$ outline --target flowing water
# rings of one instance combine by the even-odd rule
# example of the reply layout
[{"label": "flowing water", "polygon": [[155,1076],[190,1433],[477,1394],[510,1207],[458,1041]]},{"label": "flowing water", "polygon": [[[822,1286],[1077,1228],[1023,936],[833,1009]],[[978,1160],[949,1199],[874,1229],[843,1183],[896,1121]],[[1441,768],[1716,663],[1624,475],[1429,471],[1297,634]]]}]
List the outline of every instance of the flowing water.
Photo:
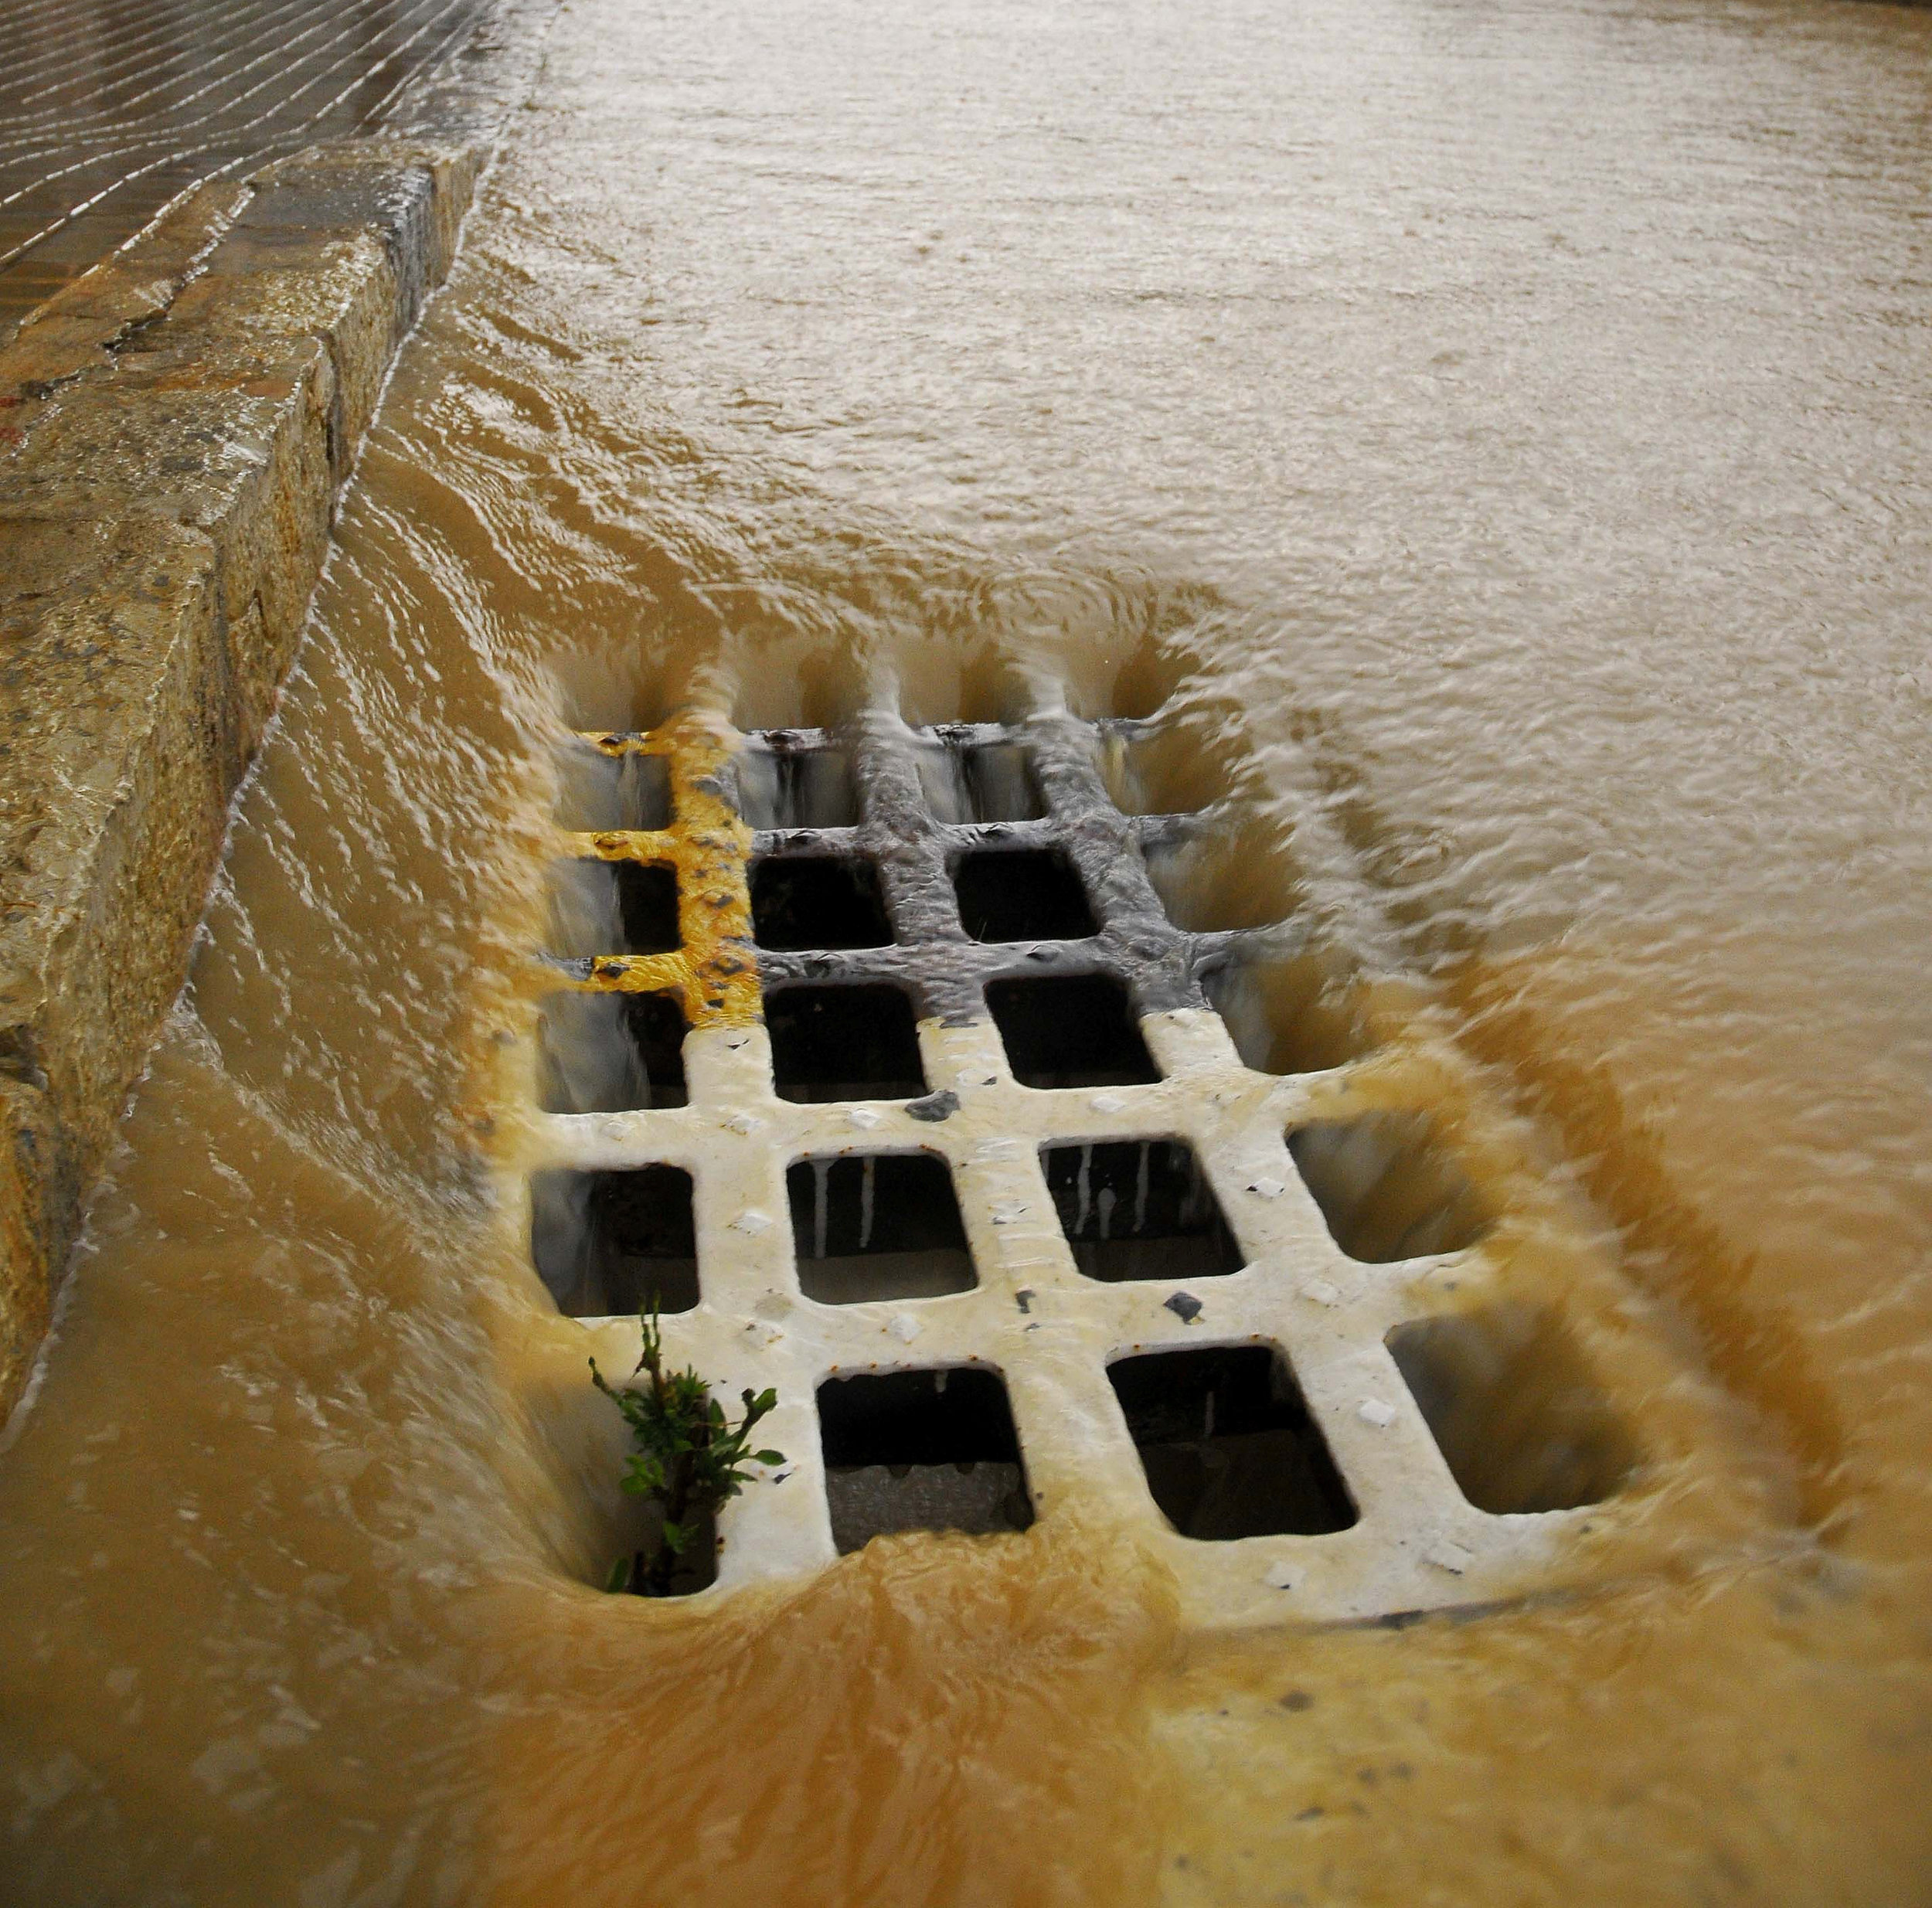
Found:
[{"label": "flowing water", "polygon": [[128,240],[165,209],[207,180],[246,176],[257,166],[316,142],[409,119],[410,97],[448,80],[464,51],[487,59],[491,35],[473,39],[478,25],[506,6],[502,0],[0,0],[0,337],[64,284]]},{"label": "flowing water", "polygon": [[[1797,0],[907,5],[649,9],[571,0],[442,296],[393,380],[278,728],[245,797],[192,979],[95,1212],[39,1389],[0,1464],[0,1716],[10,1901],[920,1903],[1917,1902],[1931,1893],[1928,1304],[1928,666],[1930,14]],[[1189,670],[1210,747],[1150,770],[1182,781],[1240,723],[1236,845],[1318,812],[1349,852],[1292,882],[1342,958],[1425,989],[1583,1198],[1788,1494],[1793,1542],[1768,1551],[1682,1546],[1594,1594],[1410,1625],[1191,1634],[1157,1565],[1062,1518],[1015,1538],[897,1539],[710,1612],[604,1596],[617,1452],[575,1321],[558,1318],[496,1200],[522,1144],[496,1039],[529,1012],[560,679],[589,721],[694,666],[742,683],[741,722],[811,721],[838,707],[856,661],[896,669],[915,720],[979,716],[985,655],[1117,658],[1151,641]],[[1212,909],[1279,912],[1282,871],[1243,849],[1225,856]]]}]

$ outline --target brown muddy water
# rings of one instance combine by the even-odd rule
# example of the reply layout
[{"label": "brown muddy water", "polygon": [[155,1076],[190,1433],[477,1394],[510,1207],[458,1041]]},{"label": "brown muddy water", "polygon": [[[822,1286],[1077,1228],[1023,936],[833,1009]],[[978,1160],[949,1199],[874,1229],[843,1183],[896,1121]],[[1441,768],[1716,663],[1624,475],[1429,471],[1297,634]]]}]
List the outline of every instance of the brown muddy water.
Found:
[{"label": "brown muddy water", "polygon": [[[1774,4],[843,5],[651,9],[576,0],[369,447],[282,721],[245,796],[190,988],[132,1113],[36,1396],[0,1464],[0,1700],[7,1899],[34,1903],[1920,1903],[1932,1895],[1928,1087],[1928,15],[1880,6]],[[1720,1398],[1775,1539],[1721,1542],[1695,1505],[1590,1592],[1396,1624],[1191,1630],[1158,1564],[1072,1516],[1012,1536],[881,1541],[815,1578],[680,1607],[604,1597],[617,1447],[584,1379],[585,1328],[556,1314],[505,1211],[524,1132],[497,1036],[528,1026],[558,702],[706,671],[763,723],[838,714],[855,678],[897,672],[916,720],[974,715],[990,656],[1080,675],[1156,655],[1204,741],[1158,773],[1235,760],[1223,868],[1185,903],[1222,917],[1301,910],[1338,961],[1432,1000],[1674,1335],[1682,1389]],[[1289,834],[1293,872],[1247,846]]]}]

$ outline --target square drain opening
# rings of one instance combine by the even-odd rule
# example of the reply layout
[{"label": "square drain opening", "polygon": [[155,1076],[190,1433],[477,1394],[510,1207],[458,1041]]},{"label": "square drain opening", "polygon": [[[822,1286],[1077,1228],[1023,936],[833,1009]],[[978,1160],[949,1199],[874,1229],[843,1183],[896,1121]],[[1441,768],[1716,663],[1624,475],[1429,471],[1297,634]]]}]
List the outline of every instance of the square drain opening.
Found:
[{"label": "square drain opening", "polygon": [[634,1315],[654,1302],[664,1314],[692,1310],[699,1301],[691,1175],[679,1168],[651,1165],[628,1171],[587,1172],[553,1168],[535,1174],[532,1182],[532,1253],[537,1270],[563,1313],[580,1318]]},{"label": "square drain opening", "polygon": [[974,745],[939,731],[936,744],[920,747],[915,757],[921,786],[930,813],[941,822],[954,825],[1016,822],[1042,818],[1046,812],[1028,752],[1020,744],[999,743]]},{"label": "square drain opening", "polygon": [[553,1114],[613,1112],[685,1106],[689,1100],[682,1050],[687,1026],[680,1003],[672,994],[564,991],[549,996],[542,1005],[539,1021],[539,1088],[542,1109]]},{"label": "square drain opening", "polygon": [[1123,813],[1135,815],[1192,815],[1209,807],[1228,793],[1238,770],[1230,739],[1219,726],[1197,718],[1140,726],[1130,734],[1110,727],[1097,733],[1097,760],[1108,796]]},{"label": "square drain opening", "polygon": [[1357,1522],[1357,1511],[1281,1354],[1268,1345],[1247,1345],[1143,1354],[1118,1360],[1108,1370],[1156,1505],[1180,1536],[1222,1542],[1266,1535],[1323,1535],[1348,1529]]},{"label": "square drain opening", "polygon": [[1492,1215],[1465,1175],[1440,1142],[1426,1114],[1378,1112],[1350,1120],[1312,1122],[1291,1131],[1287,1141],[1298,1170],[1320,1208],[1335,1243],[1352,1257],[1369,1263],[1384,1263],[1464,1250],[1479,1239],[1492,1223]]},{"label": "square drain opening", "polygon": [[808,1298],[830,1304],[936,1297],[972,1289],[977,1280],[949,1168],[936,1154],[922,1153],[840,1155],[798,1161],[787,1169],[787,1189],[801,1288]]},{"label": "square drain opening", "polygon": [[893,941],[876,869],[869,860],[857,856],[762,859],[753,862],[750,879],[753,937],[758,945],[776,951],[805,951],[887,946]]},{"label": "square drain opening", "polygon": [[1080,1271],[1087,1277],[1107,1282],[1148,1280],[1172,1281],[1228,1275],[1242,1268],[1243,1257],[1191,1146],[1175,1139],[1055,1145],[1042,1149],[1043,1165],[1062,1226]]},{"label": "square drain opening", "polygon": [[981,1367],[968,1367],[833,1377],[819,1385],[817,1398],[833,1533],[840,1554],[856,1551],[875,1536],[920,1529],[982,1534],[1026,1529],[1034,1520],[1005,1386],[998,1374]]},{"label": "square drain opening", "polygon": [[903,991],[889,985],[829,985],[786,987],[766,995],[764,1011],[771,1044],[775,1089],[781,1098],[801,1102],[917,1098],[927,1091],[911,1000]]},{"label": "square drain opening", "polygon": [[1126,987],[1107,975],[1087,975],[1006,980],[989,983],[985,996],[1015,1076],[1022,1084],[1039,1089],[1151,1083],[1160,1077],[1141,1031]]},{"label": "square drain opening", "polygon": [[570,832],[594,833],[662,830],[670,825],[672,801],[668,764],[662,757],[629,752],[614,757],[585,743],[560,747],[556,755],[558,791],[554,818],[559,827]]},{"label": "square drain opening", "polygon": [[[716,1580],[719,1546],[716,1511],[706,1510],[694,1516],[686,1515],[686,1547],[673,1566],[666,1595],[673,1597],[687,1596],[710,1587]],[[642,1554],[655,1550],[663,1522],[663,1508],[655,1504],[635,1506],[634,1540],[631,1549],[631,1573],[621,1587],[627,1593],[649,1596],[638,1567]],[[594,1587],[607,1588],[607,1577],[599,1577]]]},{"label": "square drain opening", "polygon": [[676,876],[670,867],[585,858],[553,865],[550,885],[551,953],[563,957],[645,954],[675,951],[680,944]]},{"label": "square drain opening", "polygon": [[1201,976],[1204,998],[1223,1019],[1244,1065],[1256,1071],[1285,1076],[1327,1070],[1365,1057],[1376,1049],[1376,1039],[1367,1023],[1360,985],[1345,976],[1329,971],[1315,957],[1273,959],[1240,957]]},{"label": "square drain opening", "polygon": [[1478,1509],[1502,1515],[1576,1508],[1602,1502],[1621,1488],[1639,1460],[1634,1439],[1606,1400],[1570,1338],[1551,1314],[1533,1305],[1504,1303],[1477,1312],[1414,1321],[1392,1331],[1386,1341],[1464,1497]]},{"label": "square drain opening", "polygon": [[1186,838],[1148,847],[1145,859],[1149,879],[1171,923],[1185,933],[1200,934],[1267,927],[1285,920],[1306,906],[1306,896],[1284,835],[1274,825],[1254,820],[1235,825],[1225,817]]},{"label": "square drain opening", "polygon": [[1189,672],[1188,659],[1175,650],[1163,649],[1158,638],[1148,637],[1131,649],[1115,641],[1085,645],[1060,658],[1068,707],[1087,720],[1122,719],[1138,720],[1152,718],[1173,696]]},{"label": "square drain opening", "polygon": [[745,823],[753,830],[824,829],[855,826],[861,818],[850,754],[842,748],[793,746],[767,734],[765,748],[748,747],[739,755],[736,765],[738,805]]},{"label": "square drain opening", "polygon": [[983,942],[1081,940],[1095,935],[1098,928],[1076,868],[1063,853],[1056,849],[971,851],[960,857],[953,873],[961,923],[969,937]]}]

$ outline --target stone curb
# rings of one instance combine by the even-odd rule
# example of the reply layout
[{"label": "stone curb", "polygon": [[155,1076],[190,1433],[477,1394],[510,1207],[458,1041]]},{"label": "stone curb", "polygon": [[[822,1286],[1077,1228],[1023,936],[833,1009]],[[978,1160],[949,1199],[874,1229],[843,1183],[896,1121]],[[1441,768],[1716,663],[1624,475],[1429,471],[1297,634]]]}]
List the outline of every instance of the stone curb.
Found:
[{"label": "stone curb", "polygon": [[114,1128],[179,988],[225,833],[229,802],[274,710],[328,546],[332,513],[396,350],[450,266],[485,148],[364,141],[308,150],[243,181],[209,186],[33,314],[0,355],[0,1419],[19,1399]]}]

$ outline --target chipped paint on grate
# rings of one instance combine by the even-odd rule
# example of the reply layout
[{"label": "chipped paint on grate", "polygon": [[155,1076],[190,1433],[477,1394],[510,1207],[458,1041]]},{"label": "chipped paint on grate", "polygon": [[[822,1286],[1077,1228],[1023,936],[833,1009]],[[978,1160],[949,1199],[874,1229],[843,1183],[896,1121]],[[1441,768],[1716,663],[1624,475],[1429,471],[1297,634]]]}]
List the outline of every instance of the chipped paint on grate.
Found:
[{"label": "chipped paint on grate", "polygon": [[584,957],[567,971],[586,991],[664,992],[676,996],[694,1030],[750,1024],[759,1016],[760,999],[756,964],[750,951],[747,867],[753,838],[734,808],[722,780],[739,740],[717,720],[688,714],[648,735],[598,734],[582,736],[583,744],[614,764],[631,757],[662,761],[667,769],[672,822],[662,828],[610,829],[578,835],[577,852],[607,862],[670,870],[678,881],[679,948],[656,955]]}]

